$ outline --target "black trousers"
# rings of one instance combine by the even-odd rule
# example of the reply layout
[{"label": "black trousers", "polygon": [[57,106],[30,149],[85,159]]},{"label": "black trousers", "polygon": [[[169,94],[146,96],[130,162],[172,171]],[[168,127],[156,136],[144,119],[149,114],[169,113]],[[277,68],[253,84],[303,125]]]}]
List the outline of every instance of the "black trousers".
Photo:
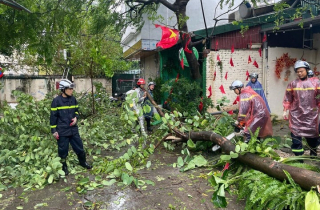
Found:
[{"label": "black trousers", "polygon": [[[300,136],[296,136],[292,133],[291,132],[292,143],[291,148],[293,153],[297,156],[300,156],[305,153],[304,152],[302,141],[302,137]],[[315,137],[317,138],[305,138],[307,142],[310,147],[310,149],[316,151],[316,149],[318,145],[318,141],[319,137]]]},{"label": "black trousers", "polygon": [[78,155],[85,152],[84,151],[83,144],[81,139],[79,133],[77,133],[71,136],[60,136],[58,142],[57,140],[58,146],[58,154],[61,159],[66,159],[67,155],[68,157],[69,143],[70,143],[72,147],[74,152]]}]

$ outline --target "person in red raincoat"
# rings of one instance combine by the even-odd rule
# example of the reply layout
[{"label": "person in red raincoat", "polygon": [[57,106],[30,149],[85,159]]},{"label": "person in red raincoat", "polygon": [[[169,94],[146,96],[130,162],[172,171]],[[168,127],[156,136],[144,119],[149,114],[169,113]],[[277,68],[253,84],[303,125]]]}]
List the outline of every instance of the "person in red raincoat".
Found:
[{"label": "person in red raincoat", "polygon": [[288,119],[288,115],[287,111],[289,111],[289,127],[291,131],[292,143],[292,152],[297,156],[304,154],[304,151],[302,143],[302,137],[306,137],[305,138],[307,142],[310,147],[310,156],[317,156],[317,149],[319,138],[318,117],[320,102],[320,84],[318,79],[314,78],[308,78],[307,71],[310,70],[310,65],[304,61],[298,60],[295,64],[294,69],[297,74],[298,78],[288,84],[283,101],[284,111],[283,115],[284,119]]},{"label": "person in red raincoat", "polygon": [[241,81],[237,80],[231,84],[230,89],[234,91],[238,95],[240,96],[239,108],[238,121],[240,124],[243,123],[245,124],[245,129],[244,131],[246,139],[245,140],[246,143],[250,141],[251,137],[250,131],[254,134],[258,128],[260,128],[258,138],[262,137],[262,138],[273,135],[271,119],[270,118],[270,114],[263,98],[258,94],[249,86],[245,87]]}]

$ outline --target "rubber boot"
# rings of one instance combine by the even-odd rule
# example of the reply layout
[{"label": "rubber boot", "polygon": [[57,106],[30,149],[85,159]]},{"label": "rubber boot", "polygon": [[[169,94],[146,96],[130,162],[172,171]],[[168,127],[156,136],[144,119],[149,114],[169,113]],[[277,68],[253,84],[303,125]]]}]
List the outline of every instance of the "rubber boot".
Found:
[{"label": "rubber boot", "polygon": [[152,131],[151,124],[151,119],[149,118],[145,118],[145,119],[147,123],[147,131],[151,131],[150,132]]},{"label": "rubber boot", "polygon": [[92,169],[92,166],[87,163],[86,160],[86,155],[84,152],[77,155],[78,156],[79,164],[80,165],[85,168],[88,169]]},{"label": "rubber boot", "polygon": [[314,159],[317,155],[317,148],[311,148],[310,151],[310,156],[313,156]]},{"label": "rubber boot", "polygon": [[66,176],[69,174],[68,167],[66,161],[62,162],[63,167],[62,165],[62,170],[64,171]]}]

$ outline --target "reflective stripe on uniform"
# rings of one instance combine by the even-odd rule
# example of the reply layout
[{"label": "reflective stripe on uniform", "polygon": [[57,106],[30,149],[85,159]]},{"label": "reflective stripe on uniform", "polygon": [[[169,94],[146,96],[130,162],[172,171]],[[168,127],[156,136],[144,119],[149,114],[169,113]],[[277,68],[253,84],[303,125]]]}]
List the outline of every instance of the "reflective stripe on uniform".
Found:
[{"label": "reflective stripe on uniform", "polygon": [[57,126],[58,125],[54,125],[50,126],[50,128],[56,128]]},{"label": "reflective stripe on uniform", "polygon": [[57,107],[58,110],[67,109],[78,108],[78,105],[74,105],[72,106],[65,106]]},{"label": "reflective stripe on uniform", "polygon": [[299,90],[303,90],[301,91],[306,90],[315,90],[320,88],[316,88],[310,87],[312,88],[299,88],[285,89],[288,91]]},{"label": "reflective stripe on uniform", "polygon": [[57,108],[51,108],[51,111],[57,111]]},{"label": "reflective stripe on uniform", "polygon": [[250,100],[256,96],[257,96],[259,95],[255,94],[253,95],[248,98],[240,99],[240,101],[246,101]]},{"label": "reflective stripe on uniform", "polygon": [[241,117],[246,117],[246,115],[242,114],[238,115]]},{"label": "reflective stripe on uniform", "polygon": [[302,149],[292,149],[292,152],[304,152],[304,151],[303,147]]},{"label": "reflective stripe on uniform", "polygon": [[75,112],[75,114],[80,114],[77,112]]},{"label": "reflective stripe on uniform", "polygon": [[253,90],[262,90],[262,88],[253,88]]}]

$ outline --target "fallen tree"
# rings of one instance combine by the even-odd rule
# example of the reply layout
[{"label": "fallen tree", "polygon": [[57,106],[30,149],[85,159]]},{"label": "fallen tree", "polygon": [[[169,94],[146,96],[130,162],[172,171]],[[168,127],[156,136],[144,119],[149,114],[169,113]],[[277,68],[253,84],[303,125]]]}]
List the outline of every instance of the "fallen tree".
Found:
[{"label": "fallen tree", "polygon": [[[261,157],[255,154],[250,153],[246,153],[246,154],[238,156],[237,160],[247,165],[252,168],[262,172],[270,176],[282,181],[288,179],[284,171],[287,171],[291,176],[293,180],[305,190],[309,190],[313,187],[320,185],[320,174],[316,172],[305,169],[300,168],[291,166],[275,161],[268,157]],[[221,136],[213,132],[208,131],[204,131],[194,132],[192,131],[187,134],[182,133],[181,131],[175,128],[172,128],[172,131],[176,133],[176,135],[180,137],[180,139],[172,139],[172,142],[187,142],[189,138],[194,141],[210,141],[215,144],[219,145],[224,152],[229,155],[231,152],[235,152],[235,146],[232,142]],[[157,110],[160,116],[164,117],[164,114],[159,106],[155,102],[149,93],[146,91],[148,97]]]}]

